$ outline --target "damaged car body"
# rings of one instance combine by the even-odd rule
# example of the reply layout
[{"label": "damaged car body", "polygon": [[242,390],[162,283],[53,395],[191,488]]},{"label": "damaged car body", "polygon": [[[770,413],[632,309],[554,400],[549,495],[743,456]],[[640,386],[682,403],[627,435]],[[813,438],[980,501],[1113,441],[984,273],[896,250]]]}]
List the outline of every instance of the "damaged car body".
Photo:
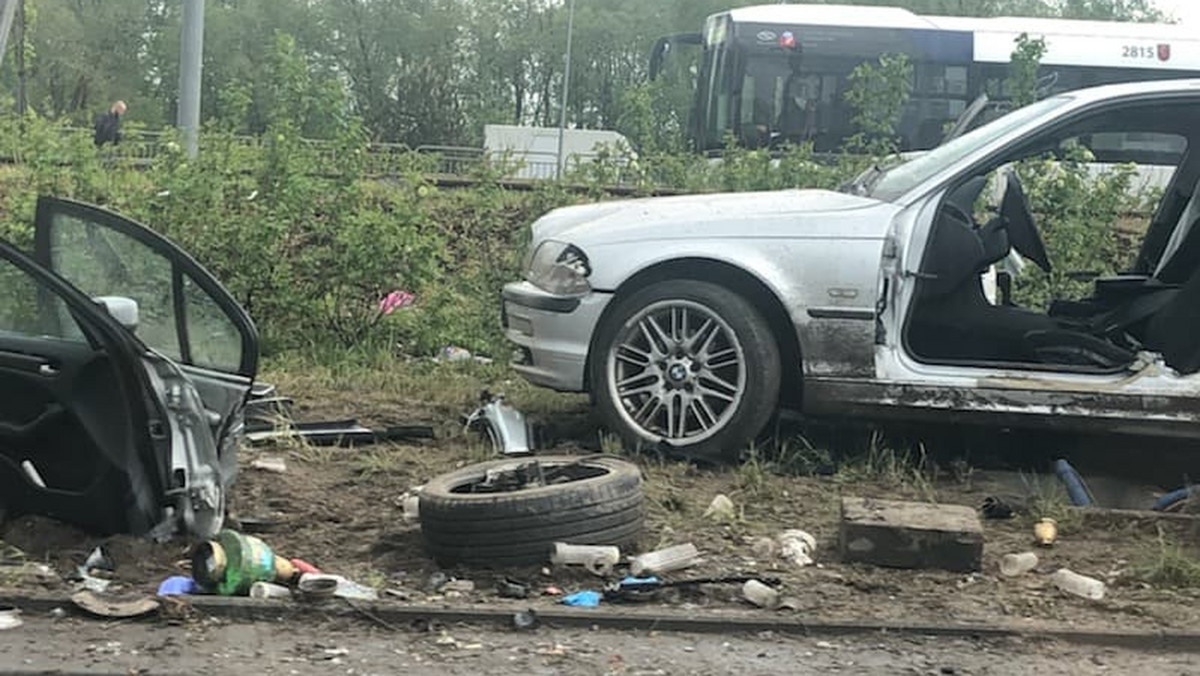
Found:
[{"label": "damaged car body", "polygon": [[0,239],[0,510],[49,516],[101,534],[122,532],[167,537],[178,532],[200,538],[213,537],[224,523],[227,494],[237,474],[237,449],[243,428],[243,411],[258,369],[258,337],[251,319],[219,282],[184,251],[153,231],[101,208],[43,196],[37,203],[34,255],[30,257]]},{"label": "damaged car body", "polygon": [[[553,212],[536,222],[524,281],[505,286],[503,318],[518,372],[535,384],[563,391],[590,393],[603,420],[631,446],[668,447],[683,455],[710,458],[736,454],[760,433],[781,404],[814,416],[941,422],[1187,437],[1200,436],[1200,177],[1199,82],[1177,81],[1100,87],[1048,98],[1010,113],[907,162],[872,168],[840,189],[657,198],[572,207]],[[1092,294],[1083,300],[1055,300],[1046,311],[1020,307],[1007,292],[1011,269],[994,282],[997,267],[1054,269],[1020,176],[1026,160],[1067,162],[1082,147],[1097,165],[1136,164],[1169,177],[1132,268],[1126,274],[1091,279]]]}]

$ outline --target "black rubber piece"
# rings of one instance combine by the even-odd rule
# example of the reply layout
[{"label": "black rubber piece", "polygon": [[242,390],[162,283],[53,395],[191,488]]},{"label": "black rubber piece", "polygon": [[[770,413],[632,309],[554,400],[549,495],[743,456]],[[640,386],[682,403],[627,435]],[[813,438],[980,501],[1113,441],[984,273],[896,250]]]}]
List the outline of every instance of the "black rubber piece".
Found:
[{"label": "black rubber piece", "polygon": [[470,493],[454,491],[481,480],[489,470],[520,465],[534,459],[508,459],[474,465],[437,477],[426,484],[420,495],[421,528],[426,550],[441,564],[461,563],[494,567],[547,562],[555,542],[624,546],[634,543],[645,525],[640,471],[635,465],[611,456],[542,456],[534,458],[547,469],[574,463],[604,472],[596,476],[554,485],[502,493]]},{"label": "black rubber piece", "polygon": [[[779,344],[767,321],[748,299],[724,287],[701,281],[679,279],[655,283],[617,300],[617,304],[598,329],[590,365],[591,391],[595,398],[595,406],[607,427],[620,436],[626,447],[632,450],[649,449],[692,460],[713,461],[723,460],[736,461],[743,450],[761,434],[778,407],[782,374]],[[626,422],[609,388],[607,369],[608,354],[625,324],[647,306],[663,300],[689,300],[705,306],[726,321],[742,343],[746,361],[746,391],[736,411],[719,432],[699,442],[668,440],[650,436]]]}]

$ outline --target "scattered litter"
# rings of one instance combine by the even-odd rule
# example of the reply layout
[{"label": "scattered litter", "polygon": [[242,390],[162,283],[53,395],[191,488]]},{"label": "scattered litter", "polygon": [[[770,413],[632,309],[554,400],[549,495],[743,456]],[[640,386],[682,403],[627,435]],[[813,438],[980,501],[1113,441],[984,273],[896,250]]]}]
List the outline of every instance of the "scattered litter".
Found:
[{"label": "scattered litter", "polygon": [[542,647],[537,650],[537,655],[550,656],[563,656],[567,654],[568,650],[565,646],[556,643],[549,647]]},{"label": "scattered litter", "polygon": [[408,491],[401,495],[399,499],[402,510],[402,519],[408,523],[415,523],[420,521],[420,499],[419,492]]},{"label": "scattered litter", "polygon": [[250,589],[249,596],[255,599],[274,599],[291,598],[292,594],[290,589],[287,587],[267,582],[259,582],[253,584]]},{"label": "scattered litter", "polygon": [[288,560],[298,573],[303,574],[320,574],[322,571],[312,564],[302,559],[295,558]]},{"label": "scattered litter", "polygon": [[474,431],[482,435],[490,444],[492,453],[508,456],[530,455],[535,449],[533,429],[523,414],[505,402],[502,395],[493,395],[485,390],[480,394],[480,407],[466,417],[464,426],[468,432]]},{"label": "scattered litter", "polygon": [[438,357],[434,360],[438,361],[457,362],[470,361],[474,355],[467,349],[452,345],[440,349]]},{"label": "scattered litter", "polygon": [[605,599],[615,601],[640,601],[652,599],[659,590],[670,588],[693,587],[709,584],[744,584],[750,580],[776,587],[782,583],[778,578],[764,578],[742,575],[710,578],[699,578],[665,581],[655,577],[627,577],[618,582],[606,585],[604,592]]},{"label": "scattered litter", "polygon": [[297,574],[296,568],[288,560],[278,556],[261,539],[229,530],[219,532],[217,539],[201,543],[193,549],[191,559],[193,576],[196,582],[203,590],[226,596],[246,596],[254,582],[277,582],[286,584],[292,582]]},{"label": "scattered litter", "polygon": [[665,573],[684,569],[695,565],[699,558],[699,551],[692,542],[642,554],[635,557],[630,561],[630,571],[636,577],[654,573]]},{"label": "scattered litter", "polygon": [[1002,557],[999,564],[999,568],[1002,575],[1006,577],[1015,577],[1020,576],[1032,571],[1038,566],[1039,560],[1037,555],[1032,552],[1025,552],[1017,554],[1007,554]]},{"label": "scattered litter", "polygon": [[302,597],[308,600],[318,600],[332,598],[338,587],[337,579],[321,574],[303,574],[300,578],[296,588]]},{"label": "scattered litter", "polygon": [[734,504],[730,498],[723,494],[718,494],[711,502],[709,506],[703,514],[704,517],[720,522],[730,522],[736,519],[736,509]]},{"label": "scattered litter", "polygon": [[984,500],[980,509],[981,514],[986,518],[996,520],[1013,518],[1015,515],[1015,509],[1006,501],[1002,498],[995,496],[988,496]]},{"label": "scattered litter", "polygon": [[280,456],[264,456],[251,462],[251,468],[259,470],[279,474],[283,474],[287,472],[286,462],[284,458]]},{"label": "scattered litter", "polygon": [[1054,545],[1057,539],[1057,525],[1055,520],[1051,518],[1042,518],[1035,524],[1033,529],[1035,541],[1039,546],[1046,547],[1050,547]]},{"label": "scattered litter", "polygon": [[124,601],[112,599],[102,599],[90,591],[81,591],[71,596],[71,601],[79,608],[92,615],[105,618],[124,619],[139,617],[150,614],[158,610],[160,603],[154,598],[141,598]]},{"label": "scattered litter", "polygon": [[314,599],[322,597],[334,596],[350,600],[373,601],[378,600],[378,592],[373,588],[365,586],[338,575],[322,574],[302,574],[296,587],[301,593]]},{"label": "scattered litter", "polygon": [[530,591],[529,586],[523,583],[507,578],[506,578],[497,583],[497,592],[500,597],[512,599],[525,599],[529,597]]},{"label": "scattered litter", "polygon": [[436,645],[458,648],[460,647],[460,642],[444,630],[443,630],[435,641]]},{"label": "scattered litter", "polygon": [[156,593],[159,596],[192,595],[201,593],[201,590],[193,578],[185,576],[173,576],[167,578],[160,584]]},{"label": "scattered litter", "polygon": [[1096,502],[1077,471],[1064,459],[1060,459],[1054,462],[1054,470],[1062,482],[1073,505],[1079,507],[1092,506]]},{"label": "scattered litter", "polygon": [[585,590],[565,596],[561,601],[563,605],[578,607],[594,607],[599,606],[603,595],[599,592],[590,590]]},{"label": "scattered litter", "polygon": [[347,656],[351,653],[348,648],[337,647],[339,648],[327,648],[323,650],[323,655],[327,656],[327,658],[333,658]]},{"label": "scattered litter", "polygon": [[49,611],[49,614],[52,619],[57,620],[65,618],[67,614],[66,610],[60,607],[55,607]]},{"label": "scattered litter", "polygon": [[449,577],[443,572],[439,571],[435,571],[428,578],[425,585],[425,591],[432,593],[436,593],[449,581]]},{"label": "scattered litter", "polygon": [[780,595],[777,590],[756,579],[752,579],[745,582],[742,589],[743,597],[752,604],[762,608],[773,609],[778,607],[780,600]]},{"label": "scattered litter", "polygon": [[532,608],[527,610],[515,613],[512,618],[512,623],[514,628],[520,630],[532,630],[537,628],[540,624],[540,619],[537,614]]},{"label": "scattered litter", "polygon": [[402,290],[396,290],[389,293],[380,300],[378,308],[379,313],[384,316],[389,315],[398,310],[405,309],[415,304],[416,300],[415,294]]},{"label": "scattered litter", "polygon": [[20,610],[12,606],[0,606],[0,631],[15,629],[23,625],[23,621],[20,617]]},{"label": "scattered litter", "polygon": [[586,545],[574,545],[560,542],[554,544],[551,556],[551,563],[557,566],[582,566],[597,576],[605,576],[611,574],[613,568],[620,560],[620,552],[618,547],[612,546]]},{"label": "scattered litter", "polygon": [[1066,568],[1061,568],[1051,576],[1051,581],[1058,589],[1071,594],[1096,601],[1102,600],[1105,596],[1106,586],[1102,581],[1076,573]]},{"label": "scattered litter", "polygon": [[553,585],[549,585],[543,589],[542,594],[545,596],[562,596],[564,593],[562,589],[558,587]]},{"label": "scattered litter", "polygon": [[470,580],[465,580],[455,579],[447,582],[440,588],[443,593],[455,592],[465,594],[474,592],[475,588],[475,583]]},{"label": "scattered litter", "polygon": [[781,558],[797,567],[805,567],[813,564],[811,556],[817,545],[815,538],[806,531],[795,529],[790,529],[782,532],[778,537]]},{"label": "scattered litter", "polygon": [[111,580],[97,575],[93,575],[93,572],[98,571],[109,574],[115,570],[115,565],[105,552],[102,547],[96,547],[89,555],[83,564],[76,569],[76,579],[80,582],[83,589],[98,593],[104,593],[111,584]]}]

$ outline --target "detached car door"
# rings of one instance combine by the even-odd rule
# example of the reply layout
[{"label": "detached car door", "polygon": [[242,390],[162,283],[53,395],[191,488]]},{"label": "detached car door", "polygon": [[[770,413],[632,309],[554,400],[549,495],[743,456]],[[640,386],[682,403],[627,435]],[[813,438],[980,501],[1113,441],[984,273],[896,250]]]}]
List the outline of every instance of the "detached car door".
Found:
[{"label": "detached car door", "polygon": [[44,515],[78,525],[92,532],[147,532],[164,518],[165,477],[164,440],[154,433],[162,418],[141,362],[141,348],[121,325],[83,294],[0,239],[0,512]]},{"label": "detached car door", "polygon": [[[224,495],[237,473],[237,446],[244,427],[243,410],[257,373],[259,352],[257,332],[248,315],[219,282],[187,253],[162,236],[126,218],[95,206],[44,196],[37,203],[35,243],[36,260],[91,297],[116,297],[134,300],[138,310],[137,338],[150,349],[144,356],[148,370],[171,411],[171,476],[168,491],[179,496],[184,527],[203,538],[219,529],[224,515]],[[198,396],[204,420],[191,421],[188,400]]]}]

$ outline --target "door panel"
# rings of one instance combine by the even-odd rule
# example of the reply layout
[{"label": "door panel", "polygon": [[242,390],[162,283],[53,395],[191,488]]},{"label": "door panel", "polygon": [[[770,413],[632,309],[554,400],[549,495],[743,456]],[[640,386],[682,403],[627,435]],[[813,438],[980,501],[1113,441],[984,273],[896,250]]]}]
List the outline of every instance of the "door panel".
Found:
[{"label": "door panel", "polygon": [[148,432],[151,416],[138,374],[137,352],[120,328],[85,297],[0,241],[0,499],[12,512],[42,514],[100,532],[145,531],[161,518],[161,466]]}]

